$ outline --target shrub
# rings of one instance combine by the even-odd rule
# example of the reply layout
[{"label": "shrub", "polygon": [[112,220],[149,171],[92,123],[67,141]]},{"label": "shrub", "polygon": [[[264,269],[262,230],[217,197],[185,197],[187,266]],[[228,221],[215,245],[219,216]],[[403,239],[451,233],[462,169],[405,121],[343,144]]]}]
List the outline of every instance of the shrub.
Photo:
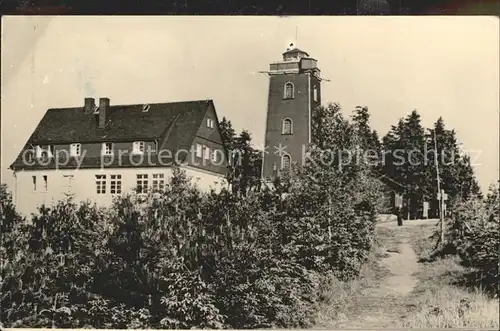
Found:
[{"label": "shrub", "polygon": [[497,188],[492,187],[486,199],[482,200],[473,198],[458,204],[455,209],[452,221],[447,232],[448,234],[446,239],[450,248],[460,257],[463,265],[478,270],[481,275],[480,282],[498,292],[498,284],[499,280],[498,271],[499,266],[498,253],[500,251],[499,240],[499,232],[500,220],[498,207],[500,202]]},{"label": "shrub", "polygon": [[357,275],[372,246],[375,221],[377,190],[359,169],[351,169],[344,174],[328,168],[319,168],[319,177],[311,175],[318,169],[306,170],[295,179],[282,181],[274,190],[249,191],[245,196],[228,191],[201,193],[179,169],[175,168],[174,175],[163,191],[150,193],[147,197],[133,193],[116,199],[111,208],[101,209],[86,203],[76,205],[71,200],[60,202],[52,208],[41,207],[28,224],[16,214],[8,194],[2,193],[2,241],[2,253],[8,257],[2,267],[2,321],[8,326],[24,327],[105,328],[242,328],[308,327],[313,325],[320,292],[318,288],[322,274],[330,271],[340,279],[350,279]]}]

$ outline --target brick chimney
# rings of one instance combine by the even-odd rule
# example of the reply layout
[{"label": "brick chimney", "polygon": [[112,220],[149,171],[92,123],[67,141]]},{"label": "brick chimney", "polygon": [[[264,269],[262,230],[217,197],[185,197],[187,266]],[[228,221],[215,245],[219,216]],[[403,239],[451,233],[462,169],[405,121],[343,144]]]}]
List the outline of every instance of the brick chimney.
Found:
[{"label": "brick chimney", "polygon": [[103,129],[106,125],[107,121],[107,117],[109,113],[110,98],[100,98],[99,103],[99,128]]},{"label": "brick chimney", "polygon": [[94,111],[95,106],[95,102],[94,98],[85,98],[85,102],[84,111],[85,114],[92,114]]}]

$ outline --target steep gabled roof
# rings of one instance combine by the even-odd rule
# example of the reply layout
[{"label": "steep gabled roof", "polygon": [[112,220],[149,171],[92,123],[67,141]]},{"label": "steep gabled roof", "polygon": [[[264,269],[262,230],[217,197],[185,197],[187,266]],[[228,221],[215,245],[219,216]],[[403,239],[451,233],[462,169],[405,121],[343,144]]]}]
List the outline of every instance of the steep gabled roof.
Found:
[{"label": "steep gabled roof", "polygon": [[147,112],[142,112],[143,104],[131,105],[111,105],[107,112],[107,123],[105,129],[100,129],[97,124],[97,115],[84,113],[83,107],[52,109],[47,111],[28,141],[28,143],[41,144],[62,144],[76,142],[84,143],[89,142],[121,141],[147,139],[158,139],[172,123],[178,114],[182,118],[190,117],[183,121],[185,130],[192,132],[198,128],[193,126],[197,122],[197,118],[203,117],[211,100],[202,101],[194,101],[150,104]]},{"label": "steep gabled roof", "polygon": [[[197,101],[191,101],[149,104],[149,111],[143,112],[144,104],[128,105],[110,105],[106,113],[107,121],[105,128],[98,128],[98,114],[85,114],[83,107],[49,109],[42,119],[10,168],[15,169],[27,168],[22,159],[23,152],[33,145],[66,144],[77,143],[121,142],[143,140],[158,140],[160,149],[168,149],[174,152],[180,149],[189,149],[204,118],[210,107],[214,107],[212,100],[201,100]],[[88,166],[94,166],[94,161],[87,157],[89,163]],[[39,166],[30,167],[35,168]]]}]

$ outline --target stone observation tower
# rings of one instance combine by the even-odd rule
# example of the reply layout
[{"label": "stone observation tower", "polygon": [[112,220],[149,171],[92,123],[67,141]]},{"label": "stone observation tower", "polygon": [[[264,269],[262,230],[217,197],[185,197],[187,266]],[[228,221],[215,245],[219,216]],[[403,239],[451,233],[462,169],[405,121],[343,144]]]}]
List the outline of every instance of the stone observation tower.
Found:
[{"label": "stone observation tower", "polygon": [[269,88],[265,139],[266,153],[264,153],[262,175],[265,181],[269,181],[283,173],[288,173],[293,163],[302,164],[303,151],[311,141],[311,111],[321,104],[321,84],[320,71],[317,66],[317,60],[313,58],[306,52],[290,44],[289,48],[283,53],[281,61],[271,63],[269,71],[265,71],[269,77]]}]

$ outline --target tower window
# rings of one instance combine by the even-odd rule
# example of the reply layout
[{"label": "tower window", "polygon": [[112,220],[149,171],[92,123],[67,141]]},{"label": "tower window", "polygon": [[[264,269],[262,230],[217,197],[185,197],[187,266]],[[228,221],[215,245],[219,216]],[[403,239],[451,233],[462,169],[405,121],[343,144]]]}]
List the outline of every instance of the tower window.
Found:
[{"label": "tower window", "polygon": [[288,118],[286,119],[284,119],[282,123],[282,134],[287,135],[289,135],[293,133],[293,131],[292,120]]},{"label": "tower window", "polygon": [[294,86],[291,82],[287,82],[285,85],[284,94],[284,98],[287,99],[293,99],[294,97]]},{"label": "tower window", "polygon": [[318,102],[318,91],[316,86],[314,86],[313,91],[313,100],[316,102]]},{"label": "tower window", "polygon": [[286,154],[284,154],[281,159],[281,169],[285,170],[289,170],[290,168],[291,163],[291,159],[290,155]]}]

